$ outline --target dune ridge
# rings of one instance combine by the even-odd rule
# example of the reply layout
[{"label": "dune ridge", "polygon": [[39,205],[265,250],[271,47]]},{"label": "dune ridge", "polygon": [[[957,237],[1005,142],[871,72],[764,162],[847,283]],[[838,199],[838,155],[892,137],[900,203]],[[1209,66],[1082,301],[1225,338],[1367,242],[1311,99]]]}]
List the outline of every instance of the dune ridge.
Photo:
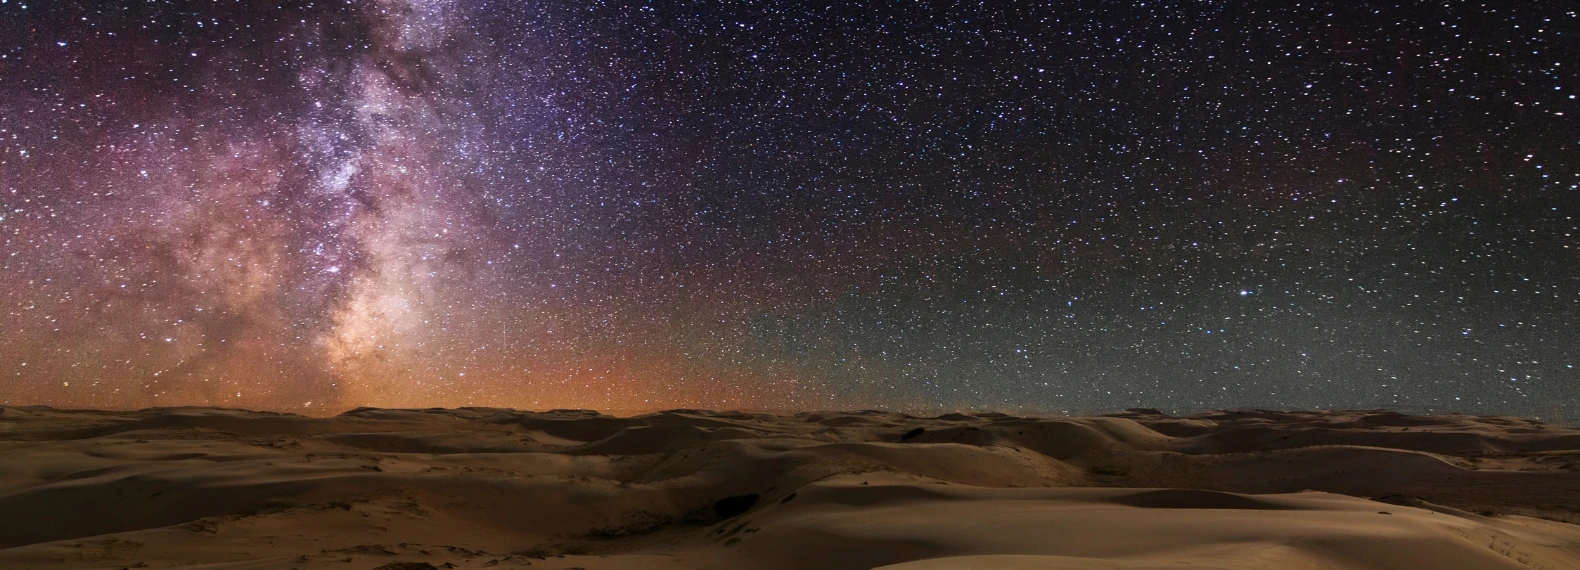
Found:
[{"label": "dune ridge", "polygon": [[1141,408],[1100,417],[1048,418],[956,413],[927,419],[882,411],[764,414],[681,409],[623,418],[580,409],[533,412],[491,408],[400,410],[361,408],[328,418],[210,408],[166,408],[118,412],[3,406],[0,419],[0,567],[14,568],[785,568],[1163,568],[1185,563],[1208,568],[1580,568],[1580,481],[1580,431],[1511,417],[1411,416],[1382,410],[1301,412],[1232,409],[1177,418]]}]

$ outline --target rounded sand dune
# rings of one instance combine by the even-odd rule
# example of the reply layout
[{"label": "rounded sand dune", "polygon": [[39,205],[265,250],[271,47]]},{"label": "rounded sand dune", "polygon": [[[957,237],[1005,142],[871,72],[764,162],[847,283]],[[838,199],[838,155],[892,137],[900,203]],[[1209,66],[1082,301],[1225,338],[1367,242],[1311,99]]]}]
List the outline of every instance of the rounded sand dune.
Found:
[{"label": "rounded sand dune", "polygon": [[1093,418],[1038,418],[956,413],[929,419],[878,411],[802,413],[795,416],[680,410],[623,418],[582,410],[534,412],[487,408],[408,410],[359,409],[328,419],[199,407],[107,412],[0,407],[0,568],[712,568],[807,569],[1104,568],[1580,568],[1580,476],[1580,431],[1511,418],[1409,416],[1385,411],[1329,412],[1220,411],[1177,419],[1146,409]]}]

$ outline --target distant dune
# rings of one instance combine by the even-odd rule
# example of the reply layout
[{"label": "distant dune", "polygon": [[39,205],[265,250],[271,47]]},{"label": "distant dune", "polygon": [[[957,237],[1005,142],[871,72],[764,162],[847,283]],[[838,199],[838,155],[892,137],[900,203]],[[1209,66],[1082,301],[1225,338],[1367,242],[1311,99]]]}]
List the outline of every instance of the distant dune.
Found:
[{"label": "distant dune", "polygon": [[1580,431],[1508,417],[1412,416],[1383,411],[1327,412],[1222,411],[1178,418],[1143,409],[1091,418],[1031,418],[982,413],[923,418],[884,412],[817,412],[789,416],[681,410],[624,418],[577,410],[534,412],[481,408],[417,410],[358,409],[329,419],[198,407],[111,412],[0,407],[0,568],[408,569],[450,568],[615,569],[899,569],[1445,568],[1580,569],[1580,472]]}]

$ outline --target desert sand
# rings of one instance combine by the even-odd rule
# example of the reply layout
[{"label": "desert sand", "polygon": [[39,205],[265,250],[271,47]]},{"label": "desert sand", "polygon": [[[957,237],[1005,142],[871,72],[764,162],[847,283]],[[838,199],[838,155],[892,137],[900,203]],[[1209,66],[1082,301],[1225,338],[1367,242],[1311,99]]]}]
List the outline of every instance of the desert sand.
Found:
[{"label": "desert sand", "polygon": [[478,408],[418,410],[358,409],[329,419],[200,407],[113,412],[0,407],[0,568],[409,569],[445,568],[622,569],[1070,569],[1276,568],[1289,569],[1580,569],[1580,473],[1580,431],[1509,417],[1411,416],[1385,411],[1325,412],[1222,411],[1175,418],[1147,409],[1088,418],[1029,418],[987,413],[921,418],[886,412],[823,412],[789,416],[680,410],[624,418],[577,410],[538,412]]}]

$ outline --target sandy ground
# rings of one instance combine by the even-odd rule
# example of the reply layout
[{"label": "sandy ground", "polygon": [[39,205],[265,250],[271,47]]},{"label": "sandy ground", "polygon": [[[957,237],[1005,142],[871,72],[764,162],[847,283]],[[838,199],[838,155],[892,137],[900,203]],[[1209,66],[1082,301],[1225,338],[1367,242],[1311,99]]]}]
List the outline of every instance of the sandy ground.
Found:
[{"label": "sandy ground", "polygon": [[1511,418],[1455,416],[1416,417],[1386,412],[1217,412],[1176,419],[1144,409],[1095,418],[1025,418],[994,414],[950,414],[931,419],[881,412],[824,412],[786,416],[681,410],[624,419],[585,411],[522,412],[502,409],[358,410],[328,419],[197,407],[109,412],[0,407],[0,568],[406,569],[450,568],[617,569],[1130,569],[1219,568],[1348,569],[1489,568],[1580,569],[1580,489],[1580,432]]}]

